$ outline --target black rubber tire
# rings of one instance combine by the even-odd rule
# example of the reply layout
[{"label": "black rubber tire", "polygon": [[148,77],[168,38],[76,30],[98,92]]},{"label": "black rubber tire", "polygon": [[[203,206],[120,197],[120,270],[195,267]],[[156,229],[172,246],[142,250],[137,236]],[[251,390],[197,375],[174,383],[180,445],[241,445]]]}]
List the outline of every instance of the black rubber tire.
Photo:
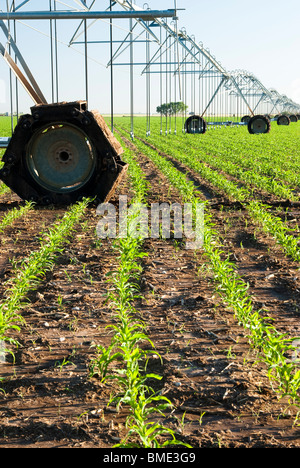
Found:
[{"label": "black rubber tire", "polygon": [[290,125],[290,118],[286,115],[280,115],[277,119],[277,125],[286,125],[286,126]]},{"label": "black rubber tire", "polygon": [[290,122],[292,123],[296,123],[298,120],[298,118],[296,114],[292,114],[288,117],[290,118]]},{"label": "black rubber tire", "polygon": [[244,123],[248,124],[251,118],[251,116],[247,115],[246,115],[242,117],[241,122]]},{"label": "black rubber tire", "polygon": [[186,133],[193,134],[202,134],[206,133],[207,129],[207,122],[201,116],[197,115],[192,115],[186,120],[185,125],[185,129]]},{"label": "black rubber tire", "polygon": [[248,130],[250,134],[264,134],[269,133],[271,128],[271,124],[269,119],[263,115],[257,115],[252,117],[248,123]]}]

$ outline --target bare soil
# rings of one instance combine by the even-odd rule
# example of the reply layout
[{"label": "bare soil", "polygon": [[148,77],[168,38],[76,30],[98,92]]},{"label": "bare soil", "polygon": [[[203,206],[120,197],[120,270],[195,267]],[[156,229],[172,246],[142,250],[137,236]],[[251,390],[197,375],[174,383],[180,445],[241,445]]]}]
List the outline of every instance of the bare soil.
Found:
[{"label": "bare soil", "polygon": [[[264,366],[249,346],[245,331],[241,328],[214,289],[214,283],[201,252],[196,254],[174,240],[146,239],[144,249],[149,255],[142,260],[143,271],[141,285],[143,297],[136,305],[140,317],[147,325],[147,334],[154,343],[157,354],[151,358],[148,369],[162,375],[155,388],[172,401],[175,409],[160,420],[176,432],[176,437],[196,448],[289,448],[300,447],[300,431],[295,419],[298,409],[279,399],[271,386]],[[109,345],[112,333],[107,327],[114,319],[105,301],[108,286],[106,274],[115,268],[116,261],[110,239],[98,244],[94,229],[97,225],[96,206],[91,206],[84,221],[38,290],[30,294],[28,307],[22,312],[27,324],[16,337],[21,345],[15,352],[15,363],[8,355],[6,363],[0,365],[3,392],[0,392],[0,448],[110,448],[125,436],[126,407],[119,412],[107,404],[111,393],[116,390],[113,385],[88,376],[89,363],[95,352],[94,344]],[[248,218],[246,211],[185,168],[180,167],[197,185],[201,198],[209,200],[217,227],[241,274],[249,284],[256,309],[264,307],[275,320],[276,327],[290,336],[300,336],[299,313],[299,265],[284,256],[273,240],[263,235]],[[0,301],[5,295],[5,282],[14,274],[11,260],[19,261],[39,246],[39,235],[65,208],[38,208],[16,222],[1,235],[0,254]],[[181,201],[180,196],[144,155],[138,154],[140,163],[151,185],[150,202],[168,202]],[[16,195],[1,196],[0,214],[21,202]],[[290,221],[299,218],[299,207],[284,207],[281,216],[288,214]],[[129,182],[125,179],[112,200],[117,204],[119,194],[130,194]]]}]

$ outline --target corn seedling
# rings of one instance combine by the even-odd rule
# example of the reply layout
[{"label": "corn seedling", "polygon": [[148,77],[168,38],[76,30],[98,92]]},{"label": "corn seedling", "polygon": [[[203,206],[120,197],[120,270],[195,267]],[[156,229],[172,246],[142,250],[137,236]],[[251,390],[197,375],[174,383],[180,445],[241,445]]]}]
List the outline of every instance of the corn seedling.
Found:
[{"label": "corn seedling", "polygon": [[3,183],[1,183],[0,188],[0,195],[7,193],[10,191],[9,187],[8,187]]},{"label": "corn seedling", "polygon": [[[266,234],[271,235],[282,248],[285,254],[291,256],[295,261],[299,261],[300,257],[299,243],[300,239],[287,233],[291,230],[289,226],[279,218],[268,213],[267,207],[257,200],[253,200],[252,189],[246,186],[241,188],[238,183],[228,180],[226,176],[214,169],[213,166],[223,171],[228,165],[225,157],[218,164],[215,152],[213,155],[208,155],[198,147],[196,151],[191,145],[186,145],[186,140],[177,143],[172,140],[172,146],[169,139],[153,138],[148,140],[155,147],[167,154],[171,154],[173,158],[195,171],[202,177],[224,192],[231,200],[241,202],[251,217]],[[273,180],[261,177],[247,171],[243,171],[244,181],[246,177],[251,185],[259,178],[261,182],[257,185],[264,190],[268,190],[273,193],[282,198],[288,198],[292,200],[299,199],[284,184],[280,184]],[[151,149],[137,139],[135,143],[144,153],[155,161],[157,166],[168,170],[167,165],[168,161],[164,164],[161,157],[157,151]],[[237,175],[241,175],[241,171],[237,172],[235,165],[231,169],[228,173]],[[195,142],[195,138],[190,141]]]},{"label": "corn seedling", "polygon": [[[157,448],[169,445],[185,444],[175,439],[174,431],[148,419],[154,414],[163,415],[163,411],[172,407],[171,402],[165,397],[156,395],[154,391],[146,382],[150,379],[161,380],[159,375],[146,372],[141,363],[145,361],[154,350],[145,350],[140,348],[140,343],[148,343],[152,349],[154,345],[145,333],[145,325],[135,318],[137,314],[132,303],[140,296],[139,285],[139,280],[142,269],[139,261],[146,255],[142,250],[142,238],[130,237],[130,223],[134,221],[136,213],[132,213],[129,219],[127,237],[118,239],[113,242],[113,247],[116,252],[118,265],[116,270],[111,272],[107,276],[107,280],[110,285],[108,296],[109,306],[114,312],[116,324],[107,326],[113,329],[114,335],[109,347],[97,346],[98,355],[90,364],[90,375],[99,374],[103,382],[109,379],[117,382],[120,390],[116,395],[112,395],[109,403],[116,402],[119,409],[121,405],[126,405],[130,412],[126,424],[128,431],[124,440],[114,447],[134,447]],[[135,201],[141,202],[145,200],[148,186],[141,170],[131,153],[127,151],[126,156],[130,161],[130,175],[132,184],[135,191]],[[168,441],[160,442],[161,436],[168,436]],[[118,367],[112,367],[112,363],[118,361]]]},{"label": "corn seedling", "polygon": [[24,216],[30,210],[34,207],[34,203],[30,202],[26,202],[25,205],[20,208],[14,208],[6,213],[6,214],[0,221],[0,234],[4,231],[6,227],[11,225],[15,220]]},{"label": "corn seedling", "polygon": [[[299,390],[300,384],[300,373],[298,363],[289,360],[286,355],[292,351],[290,340],[278,332],[270,323],[270,318],[262,316],[262,311],[254,311],[251,298],[248,293],[249,286],[237,273],[235,265],[229,261],[229,256],[224,259],[225,253],[221,246],[220,238],[213,225],[211,216],[206,205],[205,218],[204,253],[207,258],[214,275],[217,291],[232,310],[240,325],[244,326],[248,333],[250,344],[260,351],[262,360],[267,364],[269,377],[277,384],[277,390],[280,397],[288,396],[294,404],[300,404]],[[168,179],[171,184],[179,190],[185,200],[197,200],[197,196],[192,185],[187,182],[185,175],[180,172],[166,159],[157,152],[137,140],[135,144],[143,153],[147,155],[157,167]],[[235,187],[233,192],[238,195],[238,200],[242,201],[248,193]],[[232,184],[228,180],[225,184]]]},{"label": "corn seedling", "polygon": [[66,358],[62,358],[64,359],[60,362],[61,361],[56,361],[55,364],[55,368],[58,368],[61,373],[63,369],[63,367],[68,365],[71,364],[74,366],[76,365],[67,359]]},{"label": "corn seedling", "polygon": [[43,279],[46,272],[52,268],[56,258],[62,251],[65,244],[69,241],[69,237],[80,219],[83,215],[90,200],[86,199],[72,207],[64,216],[60,222],[59,221],[48,230],[40,235],[41,243],[40,249],[31,253],[27,258],[23,259],[16,273],[17,275],[8,282],[7,297],[0,305],[0,340],[18,345],[18,341],[8,335],[10,331],[20,331],[20,327],[24,320],[19,311],[26,306],[26,296],[30,290],[35,290]]}]

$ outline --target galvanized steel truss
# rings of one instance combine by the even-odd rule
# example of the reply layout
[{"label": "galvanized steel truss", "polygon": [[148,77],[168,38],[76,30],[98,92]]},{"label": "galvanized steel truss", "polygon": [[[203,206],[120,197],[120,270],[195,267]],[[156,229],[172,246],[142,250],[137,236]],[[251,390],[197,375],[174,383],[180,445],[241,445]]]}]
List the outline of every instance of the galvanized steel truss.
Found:
[{"label": "galvanized steel truss", "polygon": [[[105,10],[96,9],[99,4],[98,0],[39,0],[39,10],[29,10],[35,0],[6,0],[6,11],[0,12],[0,27],[6,40],[5,44],[0,43],[0,51],[10,68],[25,88],[35,103],[46,103],[45,98],[20,51],[15,36],[17,21],[25,19],[41,19],[49,21],[51,34],[51,66],[52,102],[58,101],[59,93],[57,66],[57,33],[56,24],[58,20],[69,19],[76,19],[80,21],[69,42],[69,46],[84,44],[86,96],[88,101],[88,47],[91,42],[110,45],[110,59],[106,65],[110,69],[111,91],[111,108],[112,128],[114,111],[113,92],[114,66],[128,66],[130,77],[130,112],[132,116],[132,138],[133,134],[134,94],[133,69],[139,67],[146,80],[146,115],[150,118],[151,75],[158,74],[161,79],[161,98],[171,99],[173,94],[183,101],[190,100],[190,112],[198,113],[201,117],[208,116],[209,125],[228,124],[228,117],[232,116],[232,120],[245,112],[251,116],[261,112],[271,114],[286,112],[293,113],[300,113],[300,106],[286,96],[280,95],[275,89],[269,90],[253,74],[243,70],[228,72],[202,43],[197,43],[195,37],[188,34],[184,28],[178,29],[177,5],[175,0],[173,10],[151,10],[147,4],[142,8],[129,0],[105,0]],[[107,20],[110,24],[110,37],[89,41],[88,32],[98,20]],[[113,35],[114,21],[121,18],[130,22],[123,38],[114,39]],[[140,43],[145,44],[144,61],[135,61],[133,50]],[[128,57],[124,61],[119,60],[127,52]],[[147,123],[148,134],[151,126]],[[238,117],[235,123],[240,124]]]}]

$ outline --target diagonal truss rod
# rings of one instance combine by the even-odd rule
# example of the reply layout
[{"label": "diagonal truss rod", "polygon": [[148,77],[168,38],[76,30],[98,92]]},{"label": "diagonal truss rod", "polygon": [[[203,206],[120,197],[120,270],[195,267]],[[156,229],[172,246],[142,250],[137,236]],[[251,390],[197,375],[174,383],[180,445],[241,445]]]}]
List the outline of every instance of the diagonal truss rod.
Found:
[{"label": "diagonal truss rod", "polygon": [[[146,67],[142,72],[142,74],[148,70],[151,65],[156,64],[160,57],[160,55],[166,52],[163,48],[165,41],[162,44],[152,31],[152,27],[159,26],[166,31],[166,35],[173,38],[175,43],[185,51],[196,63],[200,64],[200,57],[204,56],[207,61],[220,73],[228,78],[229,76],[225,69],[215,59],[208,51],[202,48],[189,36],[183,31],[178,32],[177,27],[172,27],[163,19],[169,16],[158,16],[154,19],[152,24],[148,26],[143,20],[143,14],[150,10],[143,10],[142,8],[138,7],[129,0],[116,0],[116,2],[129,12],[135,11],[141,18],[136,20],[144,30],[150,33],[159,46],[158,49],[150,60]],[[122,44],[118,50],[118,55],[115,54],[114,61],[128,46],[122,48]],[[175,14],[172,20],[176,20]],[[130,31],[129,35],[133,33]],[[107,65],[110,66],[111,62]],[[178,65],[180,69],[180,63]],[[125,44],[124,40],[123,44]]]},{"label": "diagonal truss rod", "polygon": [[31,85],[13,59],[0,41],[0,53],[3,57],[6,62],[17,78],[23,86],[32,99],[36,104],[45,104],[46,102],[45,98],[40,96]]},{"label": "diagonal truss rod", "polygon": [[[172,18],[176,15],[176,9],[162,10],[137,10],[133,9],[120,11],[113,11],[112,8],[108,8],[104,11],[95,11],[91,10],[96,0],[93,0],[88,8],[86,0],[73,0],[81,9],[64,11],[60,10],[34,11],[20,11],[21,8],[29,2],[29,0],[24,0],[17,7],[13,1],[10,8],[7,4],[7,12],[0,11],[0,27],[6,36],[7,42],[14,52],[16,57],[23,69],[23,73],[6,48],[0,41],[0,53],[12,71],[36,104],[42,103],[46,104],[47,102],[20,51],[12,37],[4,21],[27,20],[34,20],[38,19],[45,20],[74,19],[80,19],[81,22],[71,40],[70,45],[82,25],[86,25],[88,19],[96,20],[101,19],[109,19],[107,20],[128,18],[132,21],[134,18],[137,24],[141,24],[152,36],[158,43],[158,39],[147,26],[145,21],[154,21],[157,17]],[[110,6],[115,6],[118,2],[112,1]]]},{"label": "diagonal truss rod", "polygon": [[15,42],[12,37],[7,27],[3,21],[0,21],[0,27],[7,39],[9,45],[10,45],[23,69],[26,76],[28,77],[26,78],[18,66],[1,42],[0,43],[0,52],[4,59],[7,63],[15,75],[35,102],[37,104],[43,103],[47,103],[47,102],[35,79],[32,74],[27,64]]},{"label": "diagonal truss rod", "polygon": [[[11,0],[6,12],[0,10],[0,27],[6,36],[7,42],[15,54],[15,62],[10,54],[10,48],[0,43],[0,53],[4,58],[11,69],[28,92],[35,102],[47,102],[13,39],[4,21],[17,20],[43,19],[47,20],[74,19],[81,20],[68,45],[73,44],[78,36],[82,34],[81,30],[83,27],[87,29],[98,20],[109,20],[127,18],[135,21],[123,41],[115,41],[120,43],[106,67],[114,65],[124,65],[117,62],[117,58],[135,42],[142,42],[139,38],[146,32],[146,42],[156,44],[157,48],[152,57],[148,56],[146,63],[134,63],[134,65],[143,65],[142,74],[162,72],[151,71],[153,65],[162,65],[161,59],[171,47],[177,46],[177,62],[168,62],[169,65],[175,65],[164,72],[178,74],[180,81],[180,74],[199,73],[199,79],[219,76],[221,81],[215,92],[211,97],[208,107],[213,101],[223,86],[225,91],[231,95],[235,94],[241,99],[253,116],[260,103],[271,104],[273,110],[281,111],[285,109],[289,109],[299,112],[300,107],[286,96],[282,96],[274,90],[269,90],[251,73],[241,70],[227,72],[212,54],[200,44],[196,43],[194,36],[189,36],[184,29],[177,31],[176,0],[174,0],[175,9],[163,10],[152,10],[139,7],[130,0],[111,0],[111,5],[105,11],[94,11],[96,0],[90,0],[88,7],[87,0],[73,0],[73,6],[68,10],[22,11],[22,7],[29,4],[30,0],[19,0],[19,6],[15,1]],[[167,39],[164,41],[155,34],[155,26],[165,30]],[[199,66],[199,70],[185,67],[190,64]],[[142,32],[137,34],[135,29],[138,25],[142,28]],[[167,23],[167,18],[173,18],[173,25]],[[111,7],[119,7],[118,12]],[[93,20],[88,25],[86,20]],[[69,7],[66,3],[57,1]],[[19,65],[24,71],[20,71]]]}]

